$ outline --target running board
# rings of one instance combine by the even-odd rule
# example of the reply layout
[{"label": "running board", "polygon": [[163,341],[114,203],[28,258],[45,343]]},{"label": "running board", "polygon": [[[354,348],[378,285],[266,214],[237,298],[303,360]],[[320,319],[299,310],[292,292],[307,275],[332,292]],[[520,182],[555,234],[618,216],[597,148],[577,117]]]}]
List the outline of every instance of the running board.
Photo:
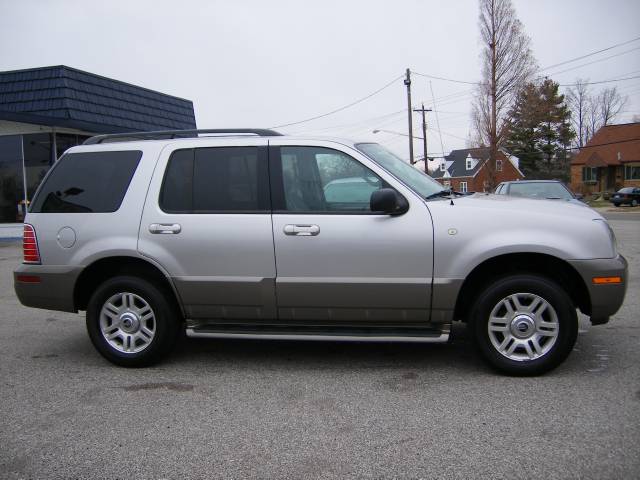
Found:
[{"label": "running board", "polygon": [[186,333],[189,338],[215,338],[220,339],[233,338],[283,340],[320,341],[344,341],[377,342],[445,343],[450,339],[450,324],[445,324],[439,329],[432,329],[410,327],[406,328],[354,327],[335,327],[331,328],[309,327],[298,327],[274,325],[259,326],[255,325],[210,325],[186,328]]}]

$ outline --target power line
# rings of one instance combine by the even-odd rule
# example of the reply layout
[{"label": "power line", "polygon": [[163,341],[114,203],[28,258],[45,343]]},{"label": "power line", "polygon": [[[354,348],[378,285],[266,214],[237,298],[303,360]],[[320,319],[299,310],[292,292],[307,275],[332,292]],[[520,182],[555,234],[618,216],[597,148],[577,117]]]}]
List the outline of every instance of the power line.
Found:
[{"label": "power line", "polygon": [[538,71],[543,71],[551,69],[565,64],[572,63],[591,56],[613,49],[636,41],[640,40],[640,37],[636,37],[636,38],[617,44],[610,46],[600,50],[596,51],[568,60],[552,65],[543,68]]},{"label": "power line", "polygon": [[431,75],[423,74],[418,72],[412,71],[412,73],[416,74],[416,75],[428,78],[433,79],[463,84],[477,85],[481,83],[482,82],[476,82],[468,81],[453,79],[442,77]]},{"label": "power line", "polygon": [[640,49],[640,47],[636,47],[627,51],[612,55],[596,60],[586,63],[560,71],[550,73],[550,75],[558,75],[564,73],[597,63],[613,58],[635,51]]},{"label": "power line", "polygon": [[403,77],[402,75],[395,78],[391,81],[382,87],[368,95],[347,105],[344,106],[329,112],[302,120],[285,124],[275,126],[270,128],[280,128],[299,124],[304,123],[321,118],[334,114],[349,108],[366,100],[370,98],[384,90]]},{"label": "power line", "polygon": [[402,109],[397,111],[382,115],[374,117],[367,118],[359,121],[353,122],[347,124],[335,125],[326,127],[309,129],[298,132],[292,134],[298,134],[303,133],[307,131],[322,131],[359,126],[359,125],[378,120],[386,119],[386,118],[395,116],[406,112],[406,109]]},{"label": "power line", "polygon": [[436,108],[436,101],[431,81],[429,81],[430,92],[432,97],[433,105],[435,111],[436,123],[438,128],[439,138],[442,151],[446,150],[445,149],[442,137],[442,132],[440,129],[440,125],[438,112]]},{"label": "power line", "polygon": [[564,150],[580,150],[589,148],[593,148],[603,146],[626,143],[637,141],[640,141],[640,137],[636,138],[629,139],[611,142],[604,143],[593,145],[587,145],[580,147],[574,147],[563,149]]},{"label": "power line", "polygon": [[[563,65],[577,61],[624,45],[640,40],[640,36],[636,38],[604,48],[600,50],[593,52],[549,66],[540,69],[537,71],[541,72]],[[415,74],[427,78],[450,82],[454,83],[474,85],[480,85],[484,82],[462,80],[420,73],[413,71],[411,72]],[[631,52],[637,50],[636,48],[630,50],[585,64],[584,66]],[[557,72],[554,74],[562,73],[564,72]],[[575,68],[579,68],[582,66],[574,67]],[[569,72],[570,69],[564,70]]]},{"label": "power line", "polygon": [[[606,80],[593,82],[584,82],[580,84],[582,85],[591,85],[609,83],[630,80],[640,78],[640,74],[635,76],[623,78]],[[579,85],[578,83],[574,83],[572,84],[559,84],[559,86],[566,87],[570,87]]]}]

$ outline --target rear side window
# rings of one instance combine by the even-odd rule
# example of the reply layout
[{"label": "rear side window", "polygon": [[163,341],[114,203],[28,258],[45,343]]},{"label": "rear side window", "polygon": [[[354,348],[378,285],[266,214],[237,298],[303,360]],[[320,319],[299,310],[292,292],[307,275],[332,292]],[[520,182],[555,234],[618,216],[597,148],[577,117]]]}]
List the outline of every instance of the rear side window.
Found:
[{"label": "rear side window", "polygon": [[160,207],[167,213],[206,213],[261,212],[270,210],[268,171],[266,151],[262,152],[258,147],[216,147],[212,148],[200,148],[175,151],[169,159],[160,195]]},{"label": "rear side window", "polygon": [[114,212],[119,209],[142,155],[142,151],[107,151],[105,152],[87,152],[66,154],[58,161],[37,194],[29,211],[36,213],[103,213]]}]

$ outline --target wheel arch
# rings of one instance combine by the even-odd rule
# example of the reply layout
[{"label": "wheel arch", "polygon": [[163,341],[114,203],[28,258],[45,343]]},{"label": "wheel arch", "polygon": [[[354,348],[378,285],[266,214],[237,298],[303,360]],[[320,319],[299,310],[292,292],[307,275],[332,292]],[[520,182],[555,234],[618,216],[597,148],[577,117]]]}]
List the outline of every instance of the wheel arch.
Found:
[{"label": "wheel arch", "polygon": [[454,319],[466,322],[469,316],[469,311],[475,300],[490,280],[511,274],[537,274],[548,278],[554,281],[564,288],[575,306],[583,313],[590,316],[591,310],[591,303],[588,289],[579,273],[567,262],[551,255],[538,253],[510,253],[490,258],[477,265],[464,280],[457,297],[454,312]]},{"label": "wheel arch", "polygon": [[99,285],[107,279],[120,275],[133,275],[151,281],[165,290],[173,298],[184,318],[184,313],[180,299],[175,287],[168,277],[159,267],[144,259],[130,256],[104,257],[95,261],[83,269],[82,273],[78,276],[74,288],[74,305],[76,310],[86,310],[90,297]]}]

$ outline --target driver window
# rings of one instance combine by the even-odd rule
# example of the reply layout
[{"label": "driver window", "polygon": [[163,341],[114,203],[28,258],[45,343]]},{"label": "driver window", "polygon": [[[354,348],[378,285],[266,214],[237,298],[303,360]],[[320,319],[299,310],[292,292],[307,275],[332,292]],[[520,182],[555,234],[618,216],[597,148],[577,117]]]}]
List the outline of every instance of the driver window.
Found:
[{"label": "driver window", "polygon": [[370,212],[369,200],[372,192],[388,185],[373,172],[351,157],[339,151],[320,147],[281,147],[281,157],[285,203],[287,211],[312,212]]}]

